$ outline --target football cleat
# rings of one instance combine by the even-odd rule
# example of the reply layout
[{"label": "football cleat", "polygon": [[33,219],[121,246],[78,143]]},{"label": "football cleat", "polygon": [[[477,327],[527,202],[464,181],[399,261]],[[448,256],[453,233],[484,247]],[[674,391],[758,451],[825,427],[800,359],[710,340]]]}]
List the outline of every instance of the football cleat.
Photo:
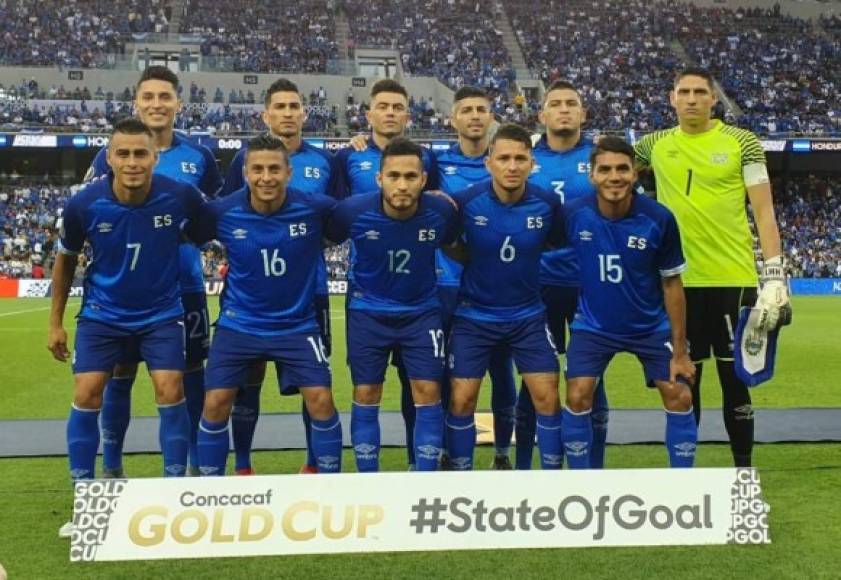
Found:
[{"label": "football cleat", "polygon": [[303,464],[299,471],[300,474],[316,474],[319,472],[318,471],[317,467],[306,464]]},{"label": "football cleat", "polygon": [[249,476],[256,475],[256,471],[251,467],[246,467],[248,468],[236,469],[235,471],[235,475],[244,476]]},{"label": "football cleat", "polygon": [[513,470],[513,467],[508,456],[499,454],[495,456],[491,468],[493,470]]}]

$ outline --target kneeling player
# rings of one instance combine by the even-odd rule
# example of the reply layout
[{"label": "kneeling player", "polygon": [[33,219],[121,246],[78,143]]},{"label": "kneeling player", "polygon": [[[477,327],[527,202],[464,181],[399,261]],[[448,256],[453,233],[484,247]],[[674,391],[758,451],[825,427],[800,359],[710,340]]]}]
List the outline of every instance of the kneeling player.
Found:
[{"label": "kneeling player", "polygon": [[615,354],[622,351],[633,353],[642,363],[647,381],[659,390],[666,410],[666,443],[672,467],[692,467],[698,435],[692,409],[691,391],[685,381],[693,381],[695,369],[689,357],[685,328],[685,300],[680,274],[686,268],[676,222],[670,211],[653,200],[631,193],[636,179],[633,148],[620,138],[604,138],[596,145],[591,155],[591,177],[597,195],[578,199],[566,205],[566,235],[577,256],[581,271],[581,294],[567,351],[567,397],[563,420],[564,449],[571,469],[590,468],[590,448],[594,434],[590,417],[596,383]]},{"label": "kneeling player", "polygon": [[341,425],[333,403],[329,365],[315,316],[316,267],[321,250],[325,222],[335,203],[331,198],[287,188],[291,171],[287,152],[282,142],[272,136],[261,136],[250,142],[246,160],[246,186],[211,206],[212,216],[187,232],[200,243],[216,238],[226,246],[229,267],[221,310],[211,348],[206,375],[206,399],[199,429],[199,468],[203,475],[223,475],[229,448],[229,419],[238,388],[245,383],[249,368],[258,361],[274,361],[283,378],[281,389],[299,388],[312,419],[312,444],[320,473],[340,471],[342,446]]},{"label": "kneeling player", "polygon": [[537,433],[542,467],[558,469],[561,461],[561,420],[558,389],[559,369],[556,350],[546,325],[545,308],[540,295],[539,266],[542,251],[563,239],[563,210],[558,197],[525,182],[534,166],[530,133],[515,125],[503,125],[494,136],[485,162],[492,179],[455,194],[460,210],[465,266],[450,341],[450,369],[452,389],[450,411],[446,419],[448,449],[455,469],[472,469],[476,435],[474,416],[481,380],[487,370],[494,350],[501,346],[509,349],[532,397],[537,414]]},{"label": "kneeling player", "polygon": [[389,356],[395,351],[400,353],[409,378],[416,411],[414,438],[416,470],[432,471],[437,469],[443,438],[443,414],[440,398],[440,385],[444,361],[444,340],[439,303],[436,291],[435,252],[443,244],[453,243],[456,232],[456,210],[442,197],[421,193],[426,181],[421,147],[407,139],[395,138],[383,149],[377,181],[382,191],[353,196],[340,203],[329,223],[327,237],[338,244],[351,238],[354,250],[347,310],[347,355],[355,390],[350,430],[359,472],[377,471],[379,467],[380,432],[378,413]]}]

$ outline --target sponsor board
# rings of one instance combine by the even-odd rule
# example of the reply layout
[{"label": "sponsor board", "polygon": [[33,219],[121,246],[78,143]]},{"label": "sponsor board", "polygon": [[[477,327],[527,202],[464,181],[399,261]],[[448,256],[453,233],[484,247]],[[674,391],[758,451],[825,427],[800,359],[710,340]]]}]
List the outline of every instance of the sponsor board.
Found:
[{"label": "sponsor board", "polygon": [[320,475],[304,478],[294,475],[165,479],[95,480],[76,482],[70,561],[97,561],[364,552],[561,547],[756,544],[770,543],[766,504],[762,499],[759,473],[752,469],[638,469],[593,471],[387,473]]}]

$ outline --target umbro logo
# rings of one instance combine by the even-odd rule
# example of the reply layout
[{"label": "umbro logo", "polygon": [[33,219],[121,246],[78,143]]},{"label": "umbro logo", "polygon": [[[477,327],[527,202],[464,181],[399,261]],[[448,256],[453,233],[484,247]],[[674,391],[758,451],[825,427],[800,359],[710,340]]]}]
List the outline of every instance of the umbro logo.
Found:
[{"label": "umbro logo", "polygon": [[232,233],[235,239],[240,239],[238,240],[246,239],[247,235],[247,230],[239,228],[235,230],[234,229]]},{"label": "umbro logo", "polygon": [[713,153],[711,159],[712,164],[717,165],[723,165],[727,164],[730,156],[726,153]]},{"label": "umbro logo", "polygon": [[535,164],[531,172],[533,174],[539,173],[541,170],[541,165],[537,164]]},{"label": "umbro logo", "polygon": [[380,234],[380,232],[376,230],[370,230],[366,231],[364,235],[365,235],[366,239],[371,240],[379,240]]},{"label": "umbro logo", "polygon": [[110,223],[106,222],[102,222],[97,225],[98,232],[102,234],[109,233],[113,230],[113,225]]},{"label": "umbro logo", "polygon": [[666,156],[670,159],[674,159],[678,158],[679,154],[678,150],[674,149],[666,151]]},{"label": "umbro logo", "polygon": [[76,479],[87,478],[90,474],[90,470],[81,468],[71,469],[70,474],[72,479]]},{"label": "umbro logo", "polygon": [[179,476],[184,474],[186,470],[186,466],[182,464],[173,464],[165,466],[165,471],[171,475],[175,476]]},{"label": "umbro logo", "polygon": [[562,463],[563,455],[557,454],[542,454],[543,462],[547,465],[556,466],[560,466]]},{"label": "umbro logo", "polygon": [[470,457],[454,457],[450,459],[455,470],[460,471],[464,471],[469,469],[472,463]]},{"label": "umbro logo", "polygon": [[695,456],[696,450],[696,444],[691,442],[684,442],[673,446],[676,451],[676,455],[680,457],[691,457]]},{"label": "umbro logo", "polygon": [[325,455],[317,458],[317,467],[320,469],[329,471],[337,468],[339,464],[339,458],[336,456],[329,456]]},{"label": "umbro logo", "polygon": [[564,444],[565,450],[566,448],[567,455],[577,457],[584,455],[587,451],[589,446],[587,442],[583,441],[572,441]]},{"label": "umbro logo", "polygon": [[369,161],[364,161],[359,164],[359,166],[360,170],[364,171],[368,171],[372,169],[373,165],[373,163]]},{"label": "umbro logo", "polygon": [[457,172],[457,167],[453,166],[448,166],[444,168],[444,173],[447,175],[455,175]]},{"label": "umbro logo", "polygon": [[441,451],[439,447],[432,445],[421,445],[417,448],[420,453],[418,454],[423,458],[429,460],[436,460],[440,457]]},{"label": "umbro logo", "polygon": [[219,472],[219,468],[215,466],[199,466],[199,472],[204,476],[208,476],[217,474]]},{"label": "umbro logo", "polygon": [[585,230],[584,230],[580,232],[579,233],[579,237],[581,241],[583,241],[587,242],[592,241],[593,237],[593,233],[589,231]]},{"label": "umbro logo", "polygon": [[487,217],[483,216],[479,215],[481,216],[475,216],[474,221],[475,225],[480,226],[487,226],[489,221]]}]

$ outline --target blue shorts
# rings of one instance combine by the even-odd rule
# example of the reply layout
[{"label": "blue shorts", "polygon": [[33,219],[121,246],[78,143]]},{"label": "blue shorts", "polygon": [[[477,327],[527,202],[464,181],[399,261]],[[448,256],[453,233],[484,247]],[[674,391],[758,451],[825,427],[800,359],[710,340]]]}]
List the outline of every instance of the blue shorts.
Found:
[{"label": "blue shorts", "polygon": [[547,323],[558,351],[561,355],[566,352],[566,329],[572,323],[577,307],[580,288],[563,286],[546,285],[541,288],[542,299],[546,308]]},{"label": "blue shorts", "polygon": [[185,367],[184,348],[184,325],[182,319],[175,319],[158,323],[146,328],[135,330],[122,329],[88,319],[79,319],[76,333],[72,364],[74,373],[91,372],[112,372],[116,363],[127,360],[145,360],[148,370],[172,370],[183,371]]},{"label": "blue shorts", "polygon": [[209,319],[206,296],[205,292],[182,294],[181,299],[184,310],[186,353],[186,363],[188,367],[200,364],[208,357],[210,342]]},{"label": "blue shorts", "polygon": [[497,347],[504,346],[511,352],[519,373],[559,373],[559,367],[556,349],[547,325],[544,313],[524,319],[508,322],[484,322],[456,316],[450,337],[449,350],[450,376],[457,378],[483,378],[488,368],[491,357]]},{"label": "blue shorts", "polygon": [[205,372],[205,390],[224,388],[238,388],[245,385],[249,367],[256,361],[271,361],[275,364],[282,394],[296,393],[299,387],[331,387],[331,379],[329,362],[317,332],[268,337],[246,334],[217,326],[213,339]]},{"label": "blue shorts", "polygon": [[601,377],[614,355],[620,352],[628,352],[635,355],[643,366],[646,380],[649,387],[653,387],[653,381],[669,381],[671,356],[671,331],[659,332],[643,337],[625,338],[610,337],[586,331],[572,330],[566,356],[565,376],[569,379],[579,377]]},{"label": "blue shorts", "polygon": [[399,360],[403,364],[410,379],[435,381],[440,383],[443,374],[445,341],[439,310],[428,310],[417,313],[384,313],[347,309],[347,357],[353,384],[383,384],[390,353],[400,353]]}]

